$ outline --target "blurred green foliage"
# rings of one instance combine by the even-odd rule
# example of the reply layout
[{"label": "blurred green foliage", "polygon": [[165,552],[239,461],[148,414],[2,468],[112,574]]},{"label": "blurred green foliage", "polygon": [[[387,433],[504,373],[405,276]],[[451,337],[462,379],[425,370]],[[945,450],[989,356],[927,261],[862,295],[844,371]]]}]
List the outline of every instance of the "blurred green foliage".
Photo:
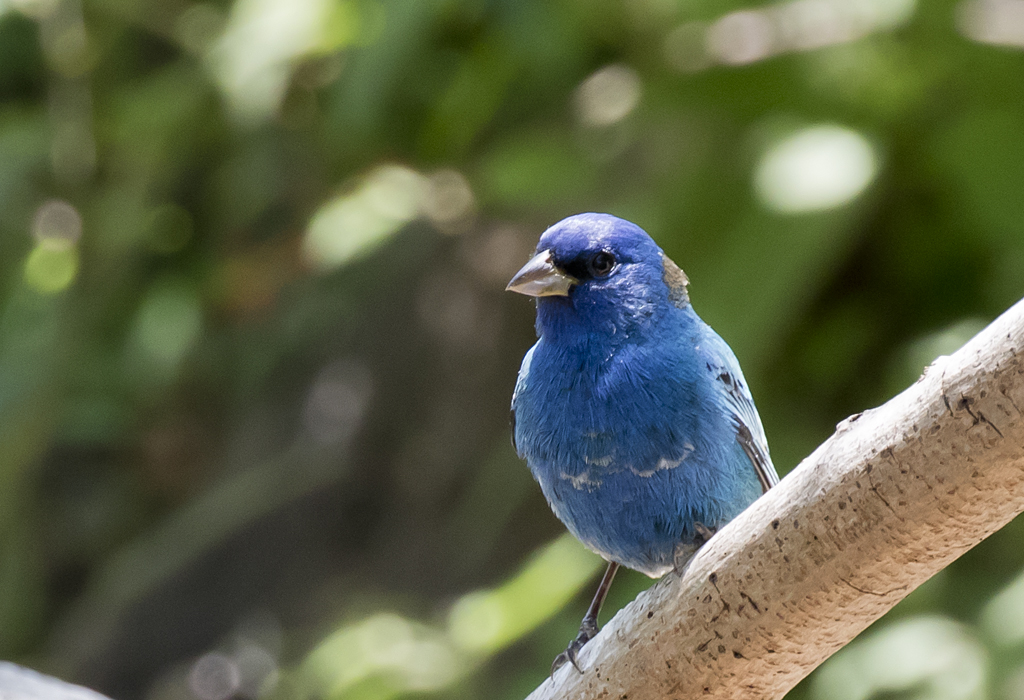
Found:
[{"label": "blurred green foliage", "polygon": [[[546,226],[579,210],[611,211],[643,225],[689,274],[695,307],[735,348],[755,393],[780,472],[788,471],[850,413],[878,404],[912,382],[935,356],[952,351],[1024,293],[1024,25],[1021,0],[787,0],[776,4],[669,0],[0,0],[0,654],[125,699],[522,697],[546,677],[551,659],[573,636],[600,562],[564,535],[508,443],[507,408],[519,360],[532,341],[532,307],[501,292]],[[792,698],[1024,698],[1024,526],[1016,521],[936,577],[794,691]],[[624,572],[612,590],[611,610],[629,600],[650,581]]]}]

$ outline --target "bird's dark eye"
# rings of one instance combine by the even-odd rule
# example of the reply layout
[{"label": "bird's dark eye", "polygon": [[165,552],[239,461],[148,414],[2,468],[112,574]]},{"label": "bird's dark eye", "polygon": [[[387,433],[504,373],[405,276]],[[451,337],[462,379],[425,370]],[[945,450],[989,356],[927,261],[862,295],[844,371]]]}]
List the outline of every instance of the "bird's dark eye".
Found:
[{"label": "bird's dark eye", "polygon": [[605,277],[610,273],[615,265],[615,258],[611,253],[604,251],[600,251],[591,257],[588,263],[588,267],[591,274],[595,277]]}]

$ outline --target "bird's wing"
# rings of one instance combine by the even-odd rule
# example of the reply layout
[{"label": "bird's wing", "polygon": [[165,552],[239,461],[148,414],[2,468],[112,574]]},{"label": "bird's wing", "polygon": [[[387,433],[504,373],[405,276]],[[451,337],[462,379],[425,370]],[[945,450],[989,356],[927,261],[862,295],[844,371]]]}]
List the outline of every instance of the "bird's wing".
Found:
[{"label": "bird's wing", "polygon": [[723,367],[719,369],[716,379],[723,385],[727,405],[731,410],[736,430],[737,440],[750,460],[755,469],[763,490],[766,491],[779,482],[779,477],[772,463],[764,430],[750,393],[740,372]]},{"label": "bird's wing", "polygon": [[734,424],[737,440],[748,457],[764,491],[778,483],[779,477],[771,461],[768,445],[762,424],[738,362],[729,345],[708,327],[701,343],[707,370],[713,374],[722,391],[725,406]]},{"label": "bird's wing", "polygon": [[511,441],[514,451],[519,454],[518,446],[517,446],[515,433],[516,423],[516,417],[515,406],[513,402],[510,411],[510,433]]},{"label": "bird's wing", "polygon": [[514,449],[521,457],[516,441],[516,402],[528,379],[533,354],[536,348],[536,344],[529,349],[523,359],[512,398],[510,413],[511,441]]}]

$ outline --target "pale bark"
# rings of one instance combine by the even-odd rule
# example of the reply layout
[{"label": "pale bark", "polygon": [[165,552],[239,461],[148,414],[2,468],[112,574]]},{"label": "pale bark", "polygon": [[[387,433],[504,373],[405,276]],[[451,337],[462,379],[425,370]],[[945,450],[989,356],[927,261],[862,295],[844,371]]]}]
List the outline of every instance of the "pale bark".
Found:
[{"label": "pale bark", "polygon": [[710,540],[680,575],[670,574],[618,613],[579,655],[583,674],[566,665],[534,692],[530,698],[599,698],[621,700],[716,698],[780,698],[801,679],[919,585],[1024,510],[1024,300],[1015,305],[954,355],[937,360],[914,385],[882,406],[845,420],[833,435],[772,490]]}]

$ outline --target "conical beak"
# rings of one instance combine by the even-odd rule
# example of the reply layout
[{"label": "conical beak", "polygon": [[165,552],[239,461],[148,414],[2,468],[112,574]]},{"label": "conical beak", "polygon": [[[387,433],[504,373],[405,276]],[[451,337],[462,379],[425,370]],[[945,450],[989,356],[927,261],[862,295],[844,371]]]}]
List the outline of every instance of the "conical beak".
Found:
[{"label": "conical beak", "polygon": [[511,291],[534,297],[553,296],[567,296],[571,286],[578,283],[577,279],[567,274],[554,265],[552,258],[551,250],[544,250],[531,259],[513,278],[506,287],[506,291]]}]

